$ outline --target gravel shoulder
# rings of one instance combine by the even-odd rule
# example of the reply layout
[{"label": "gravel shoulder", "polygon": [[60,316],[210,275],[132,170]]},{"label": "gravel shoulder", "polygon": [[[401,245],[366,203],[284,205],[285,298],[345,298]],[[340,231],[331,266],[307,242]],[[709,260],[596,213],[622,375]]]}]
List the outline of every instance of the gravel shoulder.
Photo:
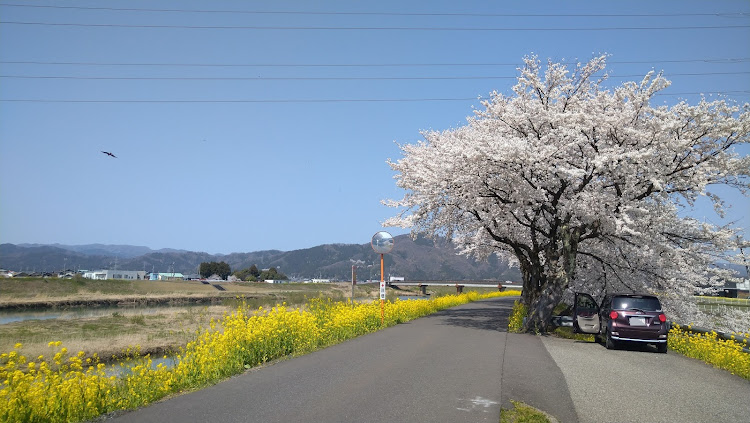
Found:
[{"label": "gravel shoulder", "polygon": [[628,347],[622,350],[608,350],[601,344],[542,336],[542,343],[565,377],[580,423],[629,422],[733,422],[746,421],[750,415],[750,382],[704,363],[675,353],[660,354],[650,347],[644,346]]}]

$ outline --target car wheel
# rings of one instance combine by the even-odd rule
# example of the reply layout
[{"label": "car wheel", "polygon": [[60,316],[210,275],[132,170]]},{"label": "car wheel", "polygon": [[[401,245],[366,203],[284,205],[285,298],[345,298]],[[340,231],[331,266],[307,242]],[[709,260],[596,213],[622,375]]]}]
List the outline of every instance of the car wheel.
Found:
[{"label": "car wheel", "polygon": [[611,335],[609,331],[608,332],[607,330],[606,335],[605,345],[607,349],[616,349],[616,341],[611,338]]},{"label": "car wheel", "polygon": [[666,343],[661,343],[657,344],[657,352],[660,353],[667,353],[668,347],[667,343],[665,342]]}]

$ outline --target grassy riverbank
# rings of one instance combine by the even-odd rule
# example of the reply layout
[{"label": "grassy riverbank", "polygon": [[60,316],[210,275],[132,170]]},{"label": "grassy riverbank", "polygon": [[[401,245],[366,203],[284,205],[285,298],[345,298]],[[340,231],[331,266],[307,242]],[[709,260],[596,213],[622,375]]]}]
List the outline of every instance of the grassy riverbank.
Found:
[{"label": "grassy riverbank", "polygon": [[[17,308],[68,306],[73,304],[120,303],[124,305],[149,301],[170,300],[174,302],[188,302],[192,299],[213,299],[219,301],[240,296],[248,298],[263,297],[285,297],[296,294],[307,295],[315,295],[320,294],[344,297],[350,285],[342,284],[273,284],[242,282],[238,283],[223,282],[219,284],[223,291],[210,284],[205,284],[196,281],[106,280],[68,279],[70,280],[22,278],[18,279],[0,279],[0,309]],[[365,291],[375,291],[376,287],[369,286]]]},{"label": "grassy riverbank", "polygon": [[175,350],[195,337],[195,333],[202,328],[209,326],[212,319],[220,319],[228,310],[228,306],[218,305],[201,307],[170,307],[156,313],[145,315],[137,309],[112,311],[108,316],[72,319],[28,320],[0,325],[0,351],[10,351],[16,343],[21,343],[23,347],[20,353],[33,357],[49,353],[48,343],[52,341],[61,341],[71,350],[87,352],[87,358],[96,354],[106,362],[119,355],[129,347],[139,345],[144,352],[159,353]]},{"label": "grassy riverbank", "polygon": [[60,342],[49,342],[47,354],[34,358],[18,353],[24,346],[19,343],[8,354],[0,354],[0,379],[5,379],[0,395],[0,421],[33,421],[66,422],[88,420],[113,411],[140,407],[174,393],[210,385],[263,363],[284,357],[304,354],[339,342],[448,308],[485,298],[519,294],[515,292],[495,292],[484,296],[471,292],[460,295],[445,296],[423,301],[387,301],[384,308],[375,301],[354,304],[324,300],[310,301],[305,309],[277,306],[270,310],[254,309],[242,304],[219,322],[215,322],[181,349],[175,358],[175,366],[154,365],[148,356],[135,363],[128,373],[120,377],[107,375],[105,366],[85,359],[85,352],[74,353]]},{"label": "grassy riverbank", "polygon": [[[351,286],[342,284],[291,284],[275,285],[259,283],[222,283],[223,291],[196,281],[157,281],[26,279],[1,279],[0,284],[0,310],[26,310],[30,309],[63,310],[82,306],[91,308],[110,307],[104,316],[83,318],[21,321],[0,325],[0,351],[10,351],[18,342],[24,346],[19,353],[34,357],[49,352],[48,343],[60,341],[70,350],[86,352],[87,356],[97,355],[107,362],[130,347],[138,345],[143,353],[159,353],[176,350],[194,338],[199,331],[210,326],[211,322],[219,320],[237,304],[240,297],[250,307],[270,306],[283,302],[292,305],[301,305],[309,298],[321,298],[341,299],[351,295]],[[355,296],[374,298],[378,287],[363,285],[355,289]],[[141,306],[148,304],[184,304],[184,307],[160,307],[145,315]]]},{"label": "grassy riverbank", "polygon": [[[175,351],[195,337],[196,333],[211,326],[211,321],[219,321],[236,307],[240,298],[249,308],[270,307],[284,302],[291,307],[303,306],[310,298],[341,300],[351,297],[351,285],[347,283],[309,284],[223,283],[224,292],[196,281],[113,281],[40,279],[0,279],[0,310],[24,310],[40,308],[47,310],[60,310],[82,305],[92,308],[117,305],[121,307],[109,308],[104,316],[83,318],[21,321],[0,325],[0,352],[11,351],[16,344],[24,345],[19,353],[32,358],[49,352],[48,343],[60,341],[71,351],[86,351],[86,357],[96,355],[106,362],[115,358],[130,347],[139,346],[142,353],[161,354],[168,351]],[[378,284],[357,284],[354,291],[354,299],[376,299],[379,294]],[[388,300],[400,295],[416,295],[417,287],[404,289],[388,289]],[[186,304],[182,307],[159,307],[146,313],[135,305],[156,304]],[[434,297],[455,292],[455,288],[437,287],[430,290]],[[192,303],[206,304],[199,306],[187,306]]]}]

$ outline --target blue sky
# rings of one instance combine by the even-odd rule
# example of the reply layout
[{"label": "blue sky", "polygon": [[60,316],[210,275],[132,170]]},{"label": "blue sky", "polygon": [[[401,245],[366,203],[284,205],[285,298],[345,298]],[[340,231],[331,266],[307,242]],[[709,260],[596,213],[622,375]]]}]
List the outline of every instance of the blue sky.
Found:
[{"label": "blue sky", "polygon": [[[543,59],[584,61],[600,53],[610,53],[611,83],[638,79],[651,69],[663,70],[673,85],[658,99],[670,105],[683,98],[694,104],[702,93],[721,93],[741,103],[750,102],[750,1],[642,1],[578,2],[396,1],[364,2],[342,1],[1,1],[0,13],[0,243],[128,244],[219,253],[299,249],[327,243],[367,243],[394,212],[379,201],[402,196],[385,161],[400,158],[398,144],[418,142],[421,130],[459,127],[479,104],[476,98],[496,90],[509,93],[523,56],[534,53]],[[750,228],[750,200],[730,192],[727,200],[734,205],[728,217]],[[702,204],[692,215],[716,223],[723,222]],[[101,154],[101,150],[113,152],[117,160]]]}]

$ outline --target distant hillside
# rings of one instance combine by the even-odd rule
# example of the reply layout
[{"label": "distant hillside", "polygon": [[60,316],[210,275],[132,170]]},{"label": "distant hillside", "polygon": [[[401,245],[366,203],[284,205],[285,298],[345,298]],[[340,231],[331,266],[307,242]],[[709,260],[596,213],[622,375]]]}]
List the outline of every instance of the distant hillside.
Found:
[{"label": "distant hillside", "polygon": [[[379,279],[380,267],[379,255],[373,251],[369,244],[329,244],[290,252],[268,251],[244,254],[236,253],[221,257],[233,268],[246,268],[253,264],[265,267],[276,267],[289,276],[295,278],[327,278],[339,280],[351,280],[351,265],[358,264],[357,275],[358,280]],[[385,256],[386,275],[404,277],[410,280],[472,280],[489,279],[520,280],[520,274],[517,269],[509,269],[507,265],[496,260],[485,262],[479,262],[457,255],[452,245],[444,242],[436,244],[423,238],[413,242],[408,235],[396,236],[394,250]]]},{"label": "distant hillside", "polygon": [[41,245],[26,247],[17,246],[12,244],[0,244],[0,267],[9,270],[31,272],[35,271],[38,272],[62,270],[66,267],[71,268],[89,269],[102,267],[102,264],[112,262],[115,258],[106,256],[88,255],[57,247]]},{"label": "distant hillside", "polygon": [[[357,280],[380,279],[379,255],[374,252],[369,244],[330,244],[288,252],[273,250],[223,255],[212,255],[207,253],[172,250],[153,251],[145,247],[92,245],[86,246],[62,246],[0,244],[0,268],[18,271],[60,271],[66,266],[71,269],[92,269],[111,268],[116,265],[118,269],[164,272],[172,271],[195,275],[201,262],[214,261],[226,261],[234,271],[246,268],[254,264],[261,268],[275,267],[293,279],[325,278],[335,280],[351,280],[351,266],[357,263]],[[403,277],[410,280],[476,280],[485,279],[518,281],[521,277],[517,269],[509,269],[507,265],[495,259],[484,262],[477,262],[456,254],[452,245],[444,241],[436,243],[426,239],[411,240],[407,235],[396,236],[394,250],[384,256],[387,275]],[[144,254],[132,256],[133,252],[144,248],[148,250]]]},{"label": "distant hillside", "polygon": [[53,244],[18,244],[18,246],[28,248],[45,246],[58,248],[88,255],[109,256],[121,258],[133,258],[155,252],[174,252],[179,250],[166,249],[155,251],[148,247],[142,246],[120,245],[97,244],[75,245]]}]

